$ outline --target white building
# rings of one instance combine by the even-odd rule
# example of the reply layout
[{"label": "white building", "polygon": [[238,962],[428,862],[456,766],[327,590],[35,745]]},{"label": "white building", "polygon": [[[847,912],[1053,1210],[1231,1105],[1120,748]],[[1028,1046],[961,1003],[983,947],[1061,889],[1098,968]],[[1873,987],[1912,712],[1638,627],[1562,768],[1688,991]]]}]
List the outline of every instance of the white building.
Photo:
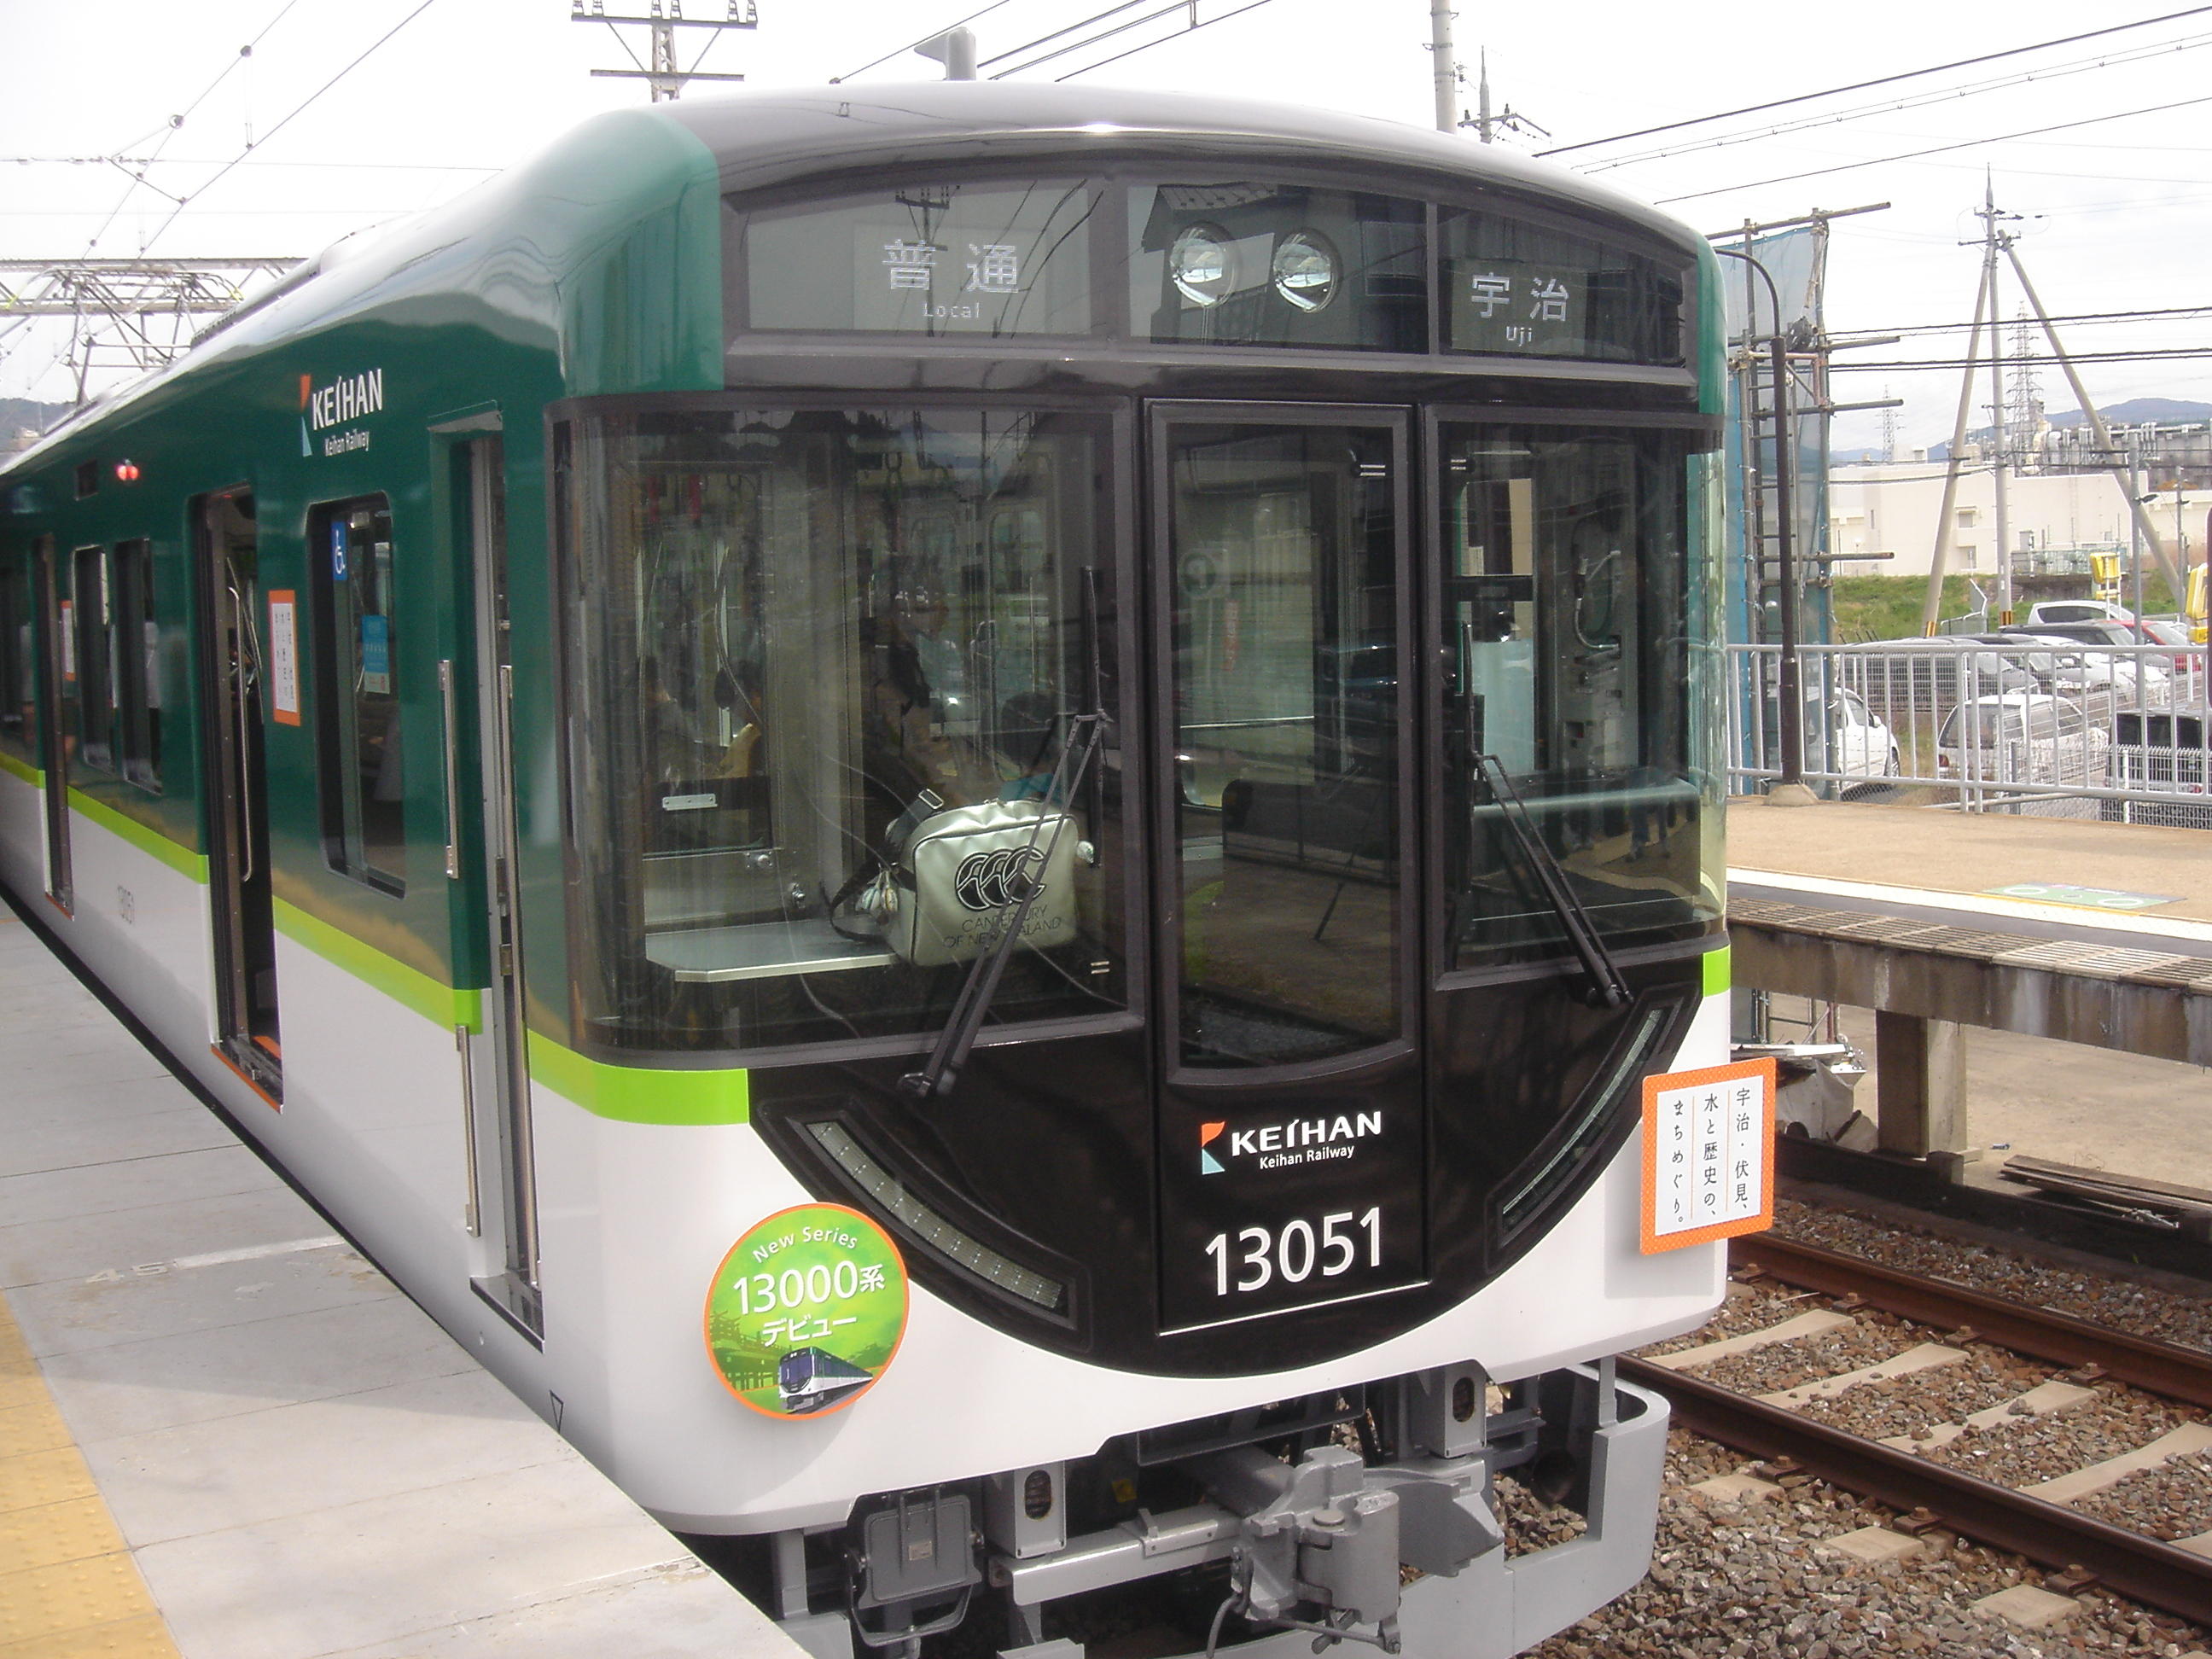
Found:
[{"label": "white building", "polygon": [[[1829,541],[1832,574],[1927,575],[1931,567],[1946,471],[1943,462],[1917,461],[1836,467],[1831,473]],[[2067,556],[2129,551],[2131,529],[2124,487],[2116,475],[2098,473],[2008,474],[2008,518],[2016,571],[2082,568]],[[1998,568],[1993,471],[1972,460],[1961,470],[1953,504],[1952,544],[1946,568],[1952,574],[1995,574]],[[2203,559],[2212,490],[2185,491],[2179,517],[2189,560]],[[2148,505],[2157,532],[2171,546],[2176,533],[2176,502],[2170,489]],[[2155,570],[2154,556],[2144,549],[2145,568]]]}]

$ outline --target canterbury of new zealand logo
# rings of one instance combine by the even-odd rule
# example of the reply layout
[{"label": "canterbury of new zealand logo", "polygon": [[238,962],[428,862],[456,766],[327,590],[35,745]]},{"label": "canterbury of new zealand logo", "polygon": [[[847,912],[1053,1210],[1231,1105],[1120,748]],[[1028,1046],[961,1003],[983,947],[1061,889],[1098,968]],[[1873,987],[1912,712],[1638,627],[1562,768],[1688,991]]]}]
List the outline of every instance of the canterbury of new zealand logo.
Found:
[{"label": "canterbury of new zealand logo", "polygon": [[954,896],[964,908],[979,912],[999,909],[1019,902],[1029,891],[1045,860],[1043,853],[1034,847],[1018,847],[975,853],[962,860],[956,869],[953,884]]}]

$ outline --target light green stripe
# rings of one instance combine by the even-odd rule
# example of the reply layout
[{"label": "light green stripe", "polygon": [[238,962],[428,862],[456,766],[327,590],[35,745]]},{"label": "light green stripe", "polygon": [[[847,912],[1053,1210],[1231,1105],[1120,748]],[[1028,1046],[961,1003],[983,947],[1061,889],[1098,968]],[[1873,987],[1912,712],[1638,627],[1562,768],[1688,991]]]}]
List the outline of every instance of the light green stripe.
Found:
[{"label": "light green stripe", "polygon": [[1707,996],[1726,994],[1732,989],[1731,947],[1723,946],[1705,953],[1702,958],[1702,991]]},{"label": "light green stripe", "polygon": [[744,1123],[750,1116],[749,1073],[744,1070],[690,1070],[615,1066],[588,1059],[533,1031],[529,1034],[529,1065],[533,1078],[598,1116],[633,1122],[691,1126]]},{"label": "light green stripe", "polygon": [[0,770],[10,774],[35,787],[43,787],[43,771],[13,755],[0,750]]},{"label": "light green stripe", "polygon": [[477,989],[449,987],[280,898],[272,901],[276,926],[287,937],[442,1027],[465,1025],[472,1031],[482,1030],[482,993]]},{"label": "light green stripe", "polygon": [[198,883],[205,884],[209,878],[207,857],[185,848],[162,833],[128,817],[103,803],[73,788],[68,793],[71,805],[86,817]]}]

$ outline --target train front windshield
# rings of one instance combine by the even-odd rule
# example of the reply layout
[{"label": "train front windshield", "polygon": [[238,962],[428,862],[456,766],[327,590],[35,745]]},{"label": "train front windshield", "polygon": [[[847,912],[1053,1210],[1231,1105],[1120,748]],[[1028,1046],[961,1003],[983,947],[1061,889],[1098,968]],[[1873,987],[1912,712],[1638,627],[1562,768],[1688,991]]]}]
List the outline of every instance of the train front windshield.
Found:
[{"label": "train front windshield", "polygon": [[[1484,760],[1504,769],[1590,921],[1615,945],[1669,942],[1703,931],[1718,908],[1704,848],[1716,800],[1694,758],[1714,717],[1708,574],[1688,555],[1707,470],[1682,434],[1589,426],[1440,425],[1436,568],[1419,568],[1401,444],[1382,425],[1204,422],[1169,427],[1162,501],[1133,514],[1167,538],[1163,611],[1144,611],[1110,531],[1127,492],[1104,421],[1027,410],[879,410],[617,413],[574,420],[559,439],[573,592],[592,596],[568,611],[583,1001],[599,1041],[624,1048],[734,1048],[935,1031],[977,951],[917,944],[918,918],[998,914],[986,866],[1041,857],[1040,817],[1057,833],[1051,884],[992,1004],[994,1022],[1070,1018],[1126,1008],[1133,815],[1164,805],[1178,890],[1182,1063],[1203,1066],[1301,1064],[1392,1040],[1407,1028],[1403,944],[1433,922],[1443,973],[1561,954],[1566,926],[1504,822]],[[1134,615],[1155,616],[1164,630],[1142,650],[1161,696],[1162,765],[1146,769],[1118,641]],[[1425,805],[1441,868],[1435,902],[1412,906],[1407,802]],[[1078,780],[1068,763],[1087,715],[1107,722]],[[927,892],[933,834],[948,893]]]},{"label": "train front windshield", "polygon": [[[1017,181],[972,177],[732,205],[725,218],[725,307],[733,349],[784,353],[775,380],[841,357],[876,365],[997,349],[1053,354],[1066,392],[1052,409],[958,395],[573,408],[555,432],[564,570],[580,1037],[625,1050],[750,1048],[933,1034],[1025,894],[1030,907],[988,1007],[997,1024],[1127,1016],[1147,981],[1182,1067],[1333,1066],[1414,1038],[1419,987],[1461,973],[1541,974],[1587,922],[1617,947],[1692,945],[1717,920],[1717,690],[1710,422],[1640,391],[1641,414],[1607,418],[1591,369],[1691,386],[1686,255],[1630,227],[1502,205],[1433,204],[1401,191],[1075,172]],[[1514,374],[1516,408],[1550,398],[1551,415],[1489,421],[1444,399]],[[1156,356],[1183,365],[1176,396],[1130,398]],[[1433,408],[1376,395],[1364,376],[1404,392],[1417,363]],[[1265,379],[1280,402],[1219,398],[1248,370]],[[1517,795],[1536,846],[1505,817]]]}]

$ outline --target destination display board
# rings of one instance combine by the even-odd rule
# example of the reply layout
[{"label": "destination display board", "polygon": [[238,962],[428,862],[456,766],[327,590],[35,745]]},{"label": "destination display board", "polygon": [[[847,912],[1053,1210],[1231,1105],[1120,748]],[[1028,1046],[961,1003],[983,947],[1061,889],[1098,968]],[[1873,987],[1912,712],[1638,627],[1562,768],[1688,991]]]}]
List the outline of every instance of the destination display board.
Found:
[{"label": "destination display board", "polygon": [[1444,289],[1445,349],[1455,352],[1674,365],[1684,362],[1684,271],[1653,257],[1495,211],[1447,209],[1439,218],[1440,278]]},{"label": "destination display board", "polygon": [[739,216],[746,317],[751,329],[998,336],[1085,334],[1091,323],[1090,225],[1096,194],[1081,180],[915,185],[884,189],[880,194],[781,211],[764,210]]}]

